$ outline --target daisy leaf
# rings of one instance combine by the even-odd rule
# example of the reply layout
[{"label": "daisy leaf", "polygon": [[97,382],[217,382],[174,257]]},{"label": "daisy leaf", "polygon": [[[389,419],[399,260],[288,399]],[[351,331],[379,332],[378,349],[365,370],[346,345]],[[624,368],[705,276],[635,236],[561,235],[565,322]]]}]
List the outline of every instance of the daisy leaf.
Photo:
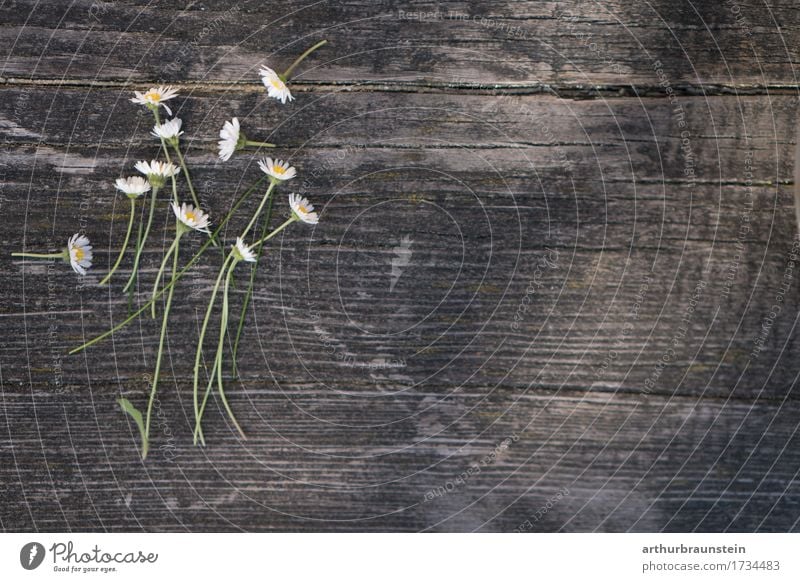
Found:
[{"label": "daisy leaf", "polygon": [[124,398],[119,398],[117,401],[123,411],[131,417],[137,426],[139,430],[142,441],[143,444],[147,441],[146,437],[145,428],[142,415],[128,399]]}]

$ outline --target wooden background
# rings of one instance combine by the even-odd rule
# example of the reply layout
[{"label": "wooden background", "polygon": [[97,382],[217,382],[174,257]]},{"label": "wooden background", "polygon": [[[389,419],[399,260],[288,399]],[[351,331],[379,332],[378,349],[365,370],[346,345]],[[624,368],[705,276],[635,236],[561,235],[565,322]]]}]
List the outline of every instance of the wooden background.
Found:
[{"label": "wooden background", "polygon": [[[0,527],[6,530],[291,531],[800,531],[800,404],[797,393],[798,270],[792,185],[800,46],[800,17],[795,0],[505,1],[167,1],[0,1],[0,91],[2,256],[0,269]],[[66,350],[106,329],[127,313],[119,285],[97,288],[124,235],[127,202],[112,189],[113,178],[131,174],[133,162],[156,155],[149,114],[128,101],[133,91],[171,82],[181,90],[173,106],[185,124],[184,142],[203,202],[217,219],[259,174],[253,153],[219,163],[214,148],[223,121],[237,115],[250,138],[276,141],[300,173],[291,186],[322,209],[319,227],[292,226],[273,245],[260,275],[246,336],[241,382],[228,381],[228,395],[250,440],[240,442],[215,401],[207,417],[208,448],[191,446],[191,373],[197,329],[220,259],[210,253],[177,290],[153,435],[153,453],[144,465],[137,456],[138,434],[114,402],[121,394],[144,407],[157,343],[158,323],[145,319],[78,357]],[[95,244],[96,267],[83,281],[63,265],[11,260],[11,251],[58,248],[79,229]],[[303,49],[324,37],[331,43],[299,68],[291,105],[267,99],[256,72],[262,63],[281,70]],[[144,281],[151,281],[170,234],[165,206],[144,262]],[[243,214],[225,233],[234,238],[247,217]],[[407,264],[391,271],[404,247]]]}]

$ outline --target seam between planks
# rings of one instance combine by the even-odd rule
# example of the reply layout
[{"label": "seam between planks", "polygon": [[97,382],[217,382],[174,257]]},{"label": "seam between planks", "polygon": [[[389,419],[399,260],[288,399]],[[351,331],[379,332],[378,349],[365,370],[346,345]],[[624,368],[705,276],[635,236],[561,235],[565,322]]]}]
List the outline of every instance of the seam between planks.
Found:
[{"label": "seam between planks", "polygon": [[[419,81],[378,81],[367,80],[334,82],[294,81],[291,88],[298,92],[352,92],[462,94],[495,96],[500,95],[512,95],[519,96],[544,94],[567,100],[629,98],[666,98],[671,95],[716,97],[721,96],[768,96],[800,94],[800,86],[784,84],[760,85],[736,85],[677,83],[672,85],[670,95],[661,85],[605,84],[589,85],[585,84],[491,83],[443,83]],[[144,79],[136,82],[107,80],[59,79],[28,79],[16,77],[0,77],[0,85],[7,87],[63,87],[85,89],[93,88],[104,89],[118,88],[129,90],[150,84],[165,84],[164,79]],[[264,92],[261,83],[214,81],[196,82],[176,82],[168,83],[180,90],[223,92],[235,87],[237,91],[253,93]]]}]

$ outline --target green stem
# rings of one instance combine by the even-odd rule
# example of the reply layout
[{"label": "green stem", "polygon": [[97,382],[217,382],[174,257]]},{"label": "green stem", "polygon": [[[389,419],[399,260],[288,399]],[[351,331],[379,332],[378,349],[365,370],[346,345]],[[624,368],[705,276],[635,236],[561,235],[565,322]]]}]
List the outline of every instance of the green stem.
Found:
[{"label": "green stem", "polygon": [[[147,310],[157,297],[150,300],[120,323],[103,333],[68,352],[71,355],[78,353],[95,344],[123,328]],[[173,287],[177,282],[199,259],[205,251],[211,244],[210,238],[201,247],[198,251],[172,280],[164,287],[159,291],[158,296],[162,294]],[[226,216],[220,223],[214,233],[218,235],[239,207],[266,178],[266,175],[255,182],[248,190],[243,193]]]},{"label": "green stem", "polygon": [[201,426],[201,420],[205,410],[212,387],[216,378],[216,374],[220,361],[218,350],[215,354],[214,363],[208,381],[204,395],[203,401],[200,407],[196,423],[194,434],[195,445],[199,439],[203,446],[205,446],[205,442]]},{"label": "green stem", "polygon": [[174,251],[176,252],[179,240],[181,235],[181,231],[177,230],[175,238],[165,254],[163,258],[154,283],[151,301],[151,315],[154,319],[156,315],[155,304],[155,300],[157,293],[160,280],[163,275],[167,262]]},{"label": "green stem", "polygon": [[243,240],[245,238],[255,223],[263,208],[267,201],[267,200],[271,198],[271,194],[275,186],[276,182],[271,181],[269,186],[256,211],[247,226],[244,230],[240,236]]},{"label": "green stem", "polygon": [[[167,162],[171,164],[171,160],[166,142],[166,140],[162,137],[160,137],[160,140]],[[161,125],[159,112],[158,110],[158,106],[151,110],[153,111],[155,119],[156,124]]]},{"label": "green stem", "polygon": [[[187,182],[194,204],[197,209],[201,209],[201,206],[192,182],[190,176],[189,171],[184,158],[177,141],[171,143],[178,157],[179,162]],[[211,240],[215,247],[220,247],[221,249],[219,242],[215,236],[211,234]],[[175,194],[176,202],[177,204],[177,194]]]},{"label": "green stem", "polygon": [[223,403],[238,430],[244,439],[247,439],[238,423],[233,415],[222,390],[222,380],[221,376],[222,368],[223,350],[227,325],[228,301],[227,303],[228,292],[228,288],[235,266],[238,261],[234,261],[229,268],[225,287],[223,293],[223,303],[219,341],[215,356],[214,363],[209,379],[200,409],[195,428],[195,441],[201,432],[201,425],[202,419],[211,391],[215,378],[218,382],[220,387]]},{"label": "green stem", "polygon": [[111,278],[119,266],[125,253],[126,252],[133,226],[135,215],[135,198],[131,197],[130,200],[131,204],[129,221],[125,238],[116,261],[109,273],[98,283],[101,286],[105,285]]},{"label": "green stem", "polygon": [[187,182],[193,201],[197,209],[201,207],[194,188],[191,180],[189,172],[182,153],[178,144],[173,142],[173,148],[176,153],[181,167]]},{"label": "green stem", "polygon": [[[230,283],[237,260],[229,268],[228,275],[223,293],[223,315],[221,323],[220,339],[213,369],[200,410],[195,429],[195,439],[197,439],[200,429],[200,425],[215,373],[216,373],[221,398],[226,409],[232,421],[243,439],[247,438],[235,418],[224,394],[222,379],[222,350],[224,346],[225,333],[227,329],[228,317],[228,295]],[[286,221],[268,235],[263,237],[254,244],[261,245],[275,236],[299,218],[293,215]]]},{"label": "green stem", "polygon": [[[251,266],[250,278],[248,287],[242,307],[232,351],[232,369],[234,378],[238,378],[238,348],[247,316],[249,305],[253,292],[257,269],[259,263],[264,249],[264,242],[258,244],[256,260]],[[274,197],[270,197],[270,201],[266,212],[261,234],[262,239],[267,235],[267,231],[271,220]]]},{"label": "green stem", "polygon": [[327,43],[327,40],[322,40],[316,44],[311,47],[299,56],[284,72],[282,76],[285,83],[287,81],[291,72],[307,57],[313,52]]},{"label": "green stem", "polygon": [[57,253],[51,253],[45,254],[37,253],[17,252],[11,253],[11,256],[16,257],[22,257],[42,259],[55,258],[66,258],[65,251]]},{"label": "green stem", "polygon": [[276,144],[265,142],[256,142],[258,141],[245,140],[244,145],[247,146],[273,148],[277,147]]},{"label": "green stem", "polygon": [[268,235],[259,240],[254,243],[254,245],[258,245],[262,244],[275,236],[288,226],[294,222],[298,220],[298,217],[292,216],[286,221]]},{"label": "green stem", "polygon": [[[160,137],[160,140],[165,157],[167,163],[172,164],[171,159],[167,145],[166,140],[162,137]],[[177,204],[179,203],[177,192],[177,185],[176,180],[174,175],[172,175],[171,178],[173,197],[174,202]],[[158,107],[154,107],[153,111],[156,123],[156,124],[160,125],[160,117]]]},{"label": "green stem", "polygon": [[127,292],[133,288],[138,272],[138,267],[143,249],[150,232],[154,216],[158,191],[158,188],[153,188],[151,195],[149,213],[146,225],[144,231],[139,238],[135,255],[134,262],[131,274],[127,283],[122,291]]},{"label": "green stem", "polygon": [[[128,283],[126,283],[126,287],[123,289],[123,293],[127,293],[128,313],[131,313],[133,309],[133,297],[134,285],[138,268],[132,269],[131,276]],[[142,219],[140,219],[138,228],[137,239],[137,255],[139,252],[139,247],[141,249],[144,224]]]},{"label": "green stem", "polygon": [[194,408],[197,427],[195,434],[194,444],[197,445],[198,436],[204,446],[205,444],[203,435],[199,423],[200,419],[199,406],[199,372],[205,335],[207,330],[208,324],[219,288],[229,261],[233,258],[230,254],[226,259],[221,268],[213,289],[205,315],[198,340],[194,368],[193,390]]},{"label": "green stem", "polygon": [[[162,321],[159,344],[152,386],[148,404],[145,427],[145,439],[142,446],[142,460],[146,459],[149,447],[149,433],[152,411],[158,383],[168,320],[172,300],[174,292],[174,287],[171,287],[168,294]],[[178,255],[178,243],[180,239],[179,233],[175,238],[172,274],[174,278],[177,273]]]},{"label": "green stem", "polygon": [[173,200],[175,204],[179,204],[179,200],[177,192],[177,183],[176,179],[174,175],[172,175],[171,178],[172,191],[173,195]]},{"label": "green stem", "polygon": [[247,439],[246,435],[237,421],[229,404],[225,395],[223,387],[222,370],[223,366],[222,364],[223,352],[228,321],[229,309],[229,288],[233,272],[238,261],[234,260],[229,269],[228,275],[223,293],[223,307],[221,323],[220,339],[218,349],[217,360],[217,377],[219,394],[225,408],[232,422],[243,439]]}]

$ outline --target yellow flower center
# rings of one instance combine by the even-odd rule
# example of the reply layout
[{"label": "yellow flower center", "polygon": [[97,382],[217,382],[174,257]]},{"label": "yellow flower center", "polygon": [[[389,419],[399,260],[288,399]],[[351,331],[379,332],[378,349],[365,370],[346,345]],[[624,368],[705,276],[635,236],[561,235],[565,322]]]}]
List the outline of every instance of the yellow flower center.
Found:
[{"label": "yellow flower center", "polygon": [[74,257],[75,261],[79,262],[80,261],[84,258],[85,254],[83,249],[79,247],[76,247],[73,249],[74,253]]},{"label": "yellow flower center", "polygon": [[301,213],[306,214],[309,212],[307,208],[302,204],[300,204],[299,206],[298,204],[298,209]]},{"label": "yellow flower center", "polygon": [[196,214],[190,211],[186,211],[185,216],[186,220],[192,222],[196,222]]},{"label": "yellow flower center", "polygon": [[282,175],[286,172],[286,169],[281,166],[277,165],[273,167],[273,172],[277,174]]},{"label": "yellow flower center", "polygon": [[273,79],[272,78],[271,83],[275,89],[279,90],[283,90],[285,87],[284,83],[278,79]]},{"label": "yellow flower center", "polygon": [[157,102],[161,100],[161,95],[158,91],[152,90],[147,92],[144,96],[146,100],[151,100],[149,101]]}]

